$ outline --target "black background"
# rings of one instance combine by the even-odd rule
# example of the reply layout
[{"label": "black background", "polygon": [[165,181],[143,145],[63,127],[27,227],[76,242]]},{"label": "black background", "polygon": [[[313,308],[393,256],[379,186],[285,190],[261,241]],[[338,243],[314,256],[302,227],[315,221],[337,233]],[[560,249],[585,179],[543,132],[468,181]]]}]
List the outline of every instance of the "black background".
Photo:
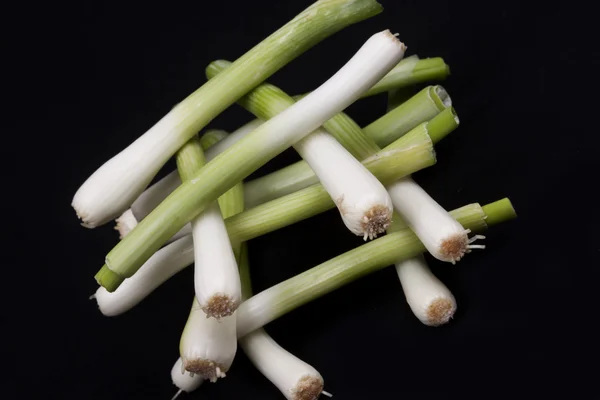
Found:
[{"label": "black background", "polygon": [[[393,268],[377,272],[307,305],[268,325],[267,330],[281,345],[318,369],[336,399],[396,398],[491,398],[502,393],[542,396],[593,389],[596,345],[593,340],[597,313],[593,273],[599,266],[597,187],[598,162],[596,113],[598,60],[592,11],[572,2],[472,2],[380,0],[386,10],[378,16],[337,33],[291,63],[268,80],[292,94],[312,90],[340,68],[372,33],[389,28],[408,46],[408,54],[444,58],[453,73],[444,83],[462,122],[458,130],[437,146],[438,164],[414,176],[447,210],[472,202],[488,203],[506,196],[512,199],[520,218],[488,231],[487,250],[471,254],[454,267],[428,259],[433,270],[453,291],[460,306],[453,322],[441,328],[425,327],[409,312]],[[176,392],[169,375],[193,294],[191,268],[177,275],[130,312],[117,318],[104,318],[87,298],[96,288],[93,276],[118,238],[110,225],[91,231],[80,227],[69,202],[79,186],[94,170],[144,132],[176,104],[204,82],[204,67],[215,58],[235,59],[309,5],[311,1],[254,0],[250,1],[89,2],[40,4],[28,3],[5,12],[5,58],[9,125],[5,132],[5,177],[12,190],[3,191],[9,221],[6,268],[3,290],[6,366],[6,398],[36,398],[81,399],[167,399]],[[335,210],[251,241],[250,252],[255,291],[264,289],[362,243],[346,231]],[[205,399],[281,399],[281,394],[252,367],[240,349],[227,378],[181,398]],[[353,104],[347,112],[363,126],[385,111],[385,95]],[[208,126],[231,131],[252,117],[235,104]],[[253,175],[258,176],[299,159],[290,149]]]}]

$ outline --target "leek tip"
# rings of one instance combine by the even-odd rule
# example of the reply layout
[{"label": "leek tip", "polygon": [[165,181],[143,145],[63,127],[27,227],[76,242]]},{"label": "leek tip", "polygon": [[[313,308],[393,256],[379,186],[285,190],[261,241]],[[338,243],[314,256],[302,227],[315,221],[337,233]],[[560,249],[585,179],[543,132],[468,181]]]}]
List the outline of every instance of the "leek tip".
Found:
[{"label": "leek tip", "polygon": [[447,298],[438,298],[431,302],[426,311],[428,323],[429,326],[437,327],[448,323],[455,313],[456,309],[456,304],[451,299]]},{"label": "leek tip", "polygon": [[212,361],[199,358],[190,360],[188,359],[183,359],[183,367],[186,371],[190,372],[190,376],[194,377],[194,374],[198,374],[203,378],[210,381],[211,383],[215,383],[218,379],[226,377],[227,368]]},{"label": "leek tip", "polygon": [[206,318],[213,317],[218,319],[232,315],[237,308],[240,305],[229,296],[225,294],[215,294],[208,300],[207,305],[201,308],[206,314]]},{"label": "leek tip", "polygon": [[462,259],[462,258],[467,252],[469,244],[468,234],[470,231],[466,229],[465,231],[458,233],[453,234],[445,238],[441,243],[439,247],[440,253],[443,260],[447,260],[454,264]]},{"label": "leek tip", "polygon": [[393,212],[390,208],[380,205],[376,205],[366,212],[362,221],[362,229],[364,233],[363,239],[366,240],[366,238],[372,239],[376,238],[379,234],[384,233],[389,226],[390,225]]},{"label": "leek tip", "polygon": [[316,400],[323,391],[324,383],[322,377],[316,376],[306,375],[299,380],[297,384],[292,390],[293,395],[292,398],[294,400]]}]

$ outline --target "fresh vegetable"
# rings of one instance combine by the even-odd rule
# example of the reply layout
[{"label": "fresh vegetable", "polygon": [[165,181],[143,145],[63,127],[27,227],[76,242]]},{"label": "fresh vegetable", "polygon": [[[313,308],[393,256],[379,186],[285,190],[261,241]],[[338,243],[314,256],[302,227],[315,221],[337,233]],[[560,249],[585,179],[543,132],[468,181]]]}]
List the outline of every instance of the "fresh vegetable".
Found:
[{"label": "fresh vegetable", "polygon": [[[325,393],[323,377],[316,369],[279,346],[262,327],[273,320],[367,274],[394,264],[409,308],[422,323],[434,327],[448,323],[456,311],[456,299],[426,264],[424,251],[441,261],[455,263],[471,250],[485,246],[474,243],[488,227],[517,217],[508,198],[481,207],[477,202],[448,213],[412,179],[411,174],[436,162],[433,146],[460,125],[448,93],[440,86],[428,86],[419,91],[418,83],[447,78],[450,69],[441,58],[420,59],[416,54],[402,60],[406,47],[388,30],[373,35],[333,77],[309,94],[290,97],[265,79],[322,39],[351,24],[381,12],[375,0],[319,0],[233,63],[219,59],[206,67],[208,82],[178,105],[145,134],[95,172],[76,193],[72,203],[85,227],[93,228],[120,214],[116,221],[121,240],[108,254],[96,278],[100,285],[94,297],[103,315],[114,316],[127,312],[177,272],[194,262],[194,294],[191,309],[179,343],[179,357],[171,369],[171,378],[178,390],[173,399],[197,389],[206,380],[214,382],[226,376],[235,358],[239,344],[252,363],[290,400],[315,400]],[[247,241],[336,207],[350,231],[372,241],[252,295]],[[387,114],[362,128],[343,110],[357,99],[387,92]],[[235,101],[257,117],[230,135],[226,131],[212,129],[196,134]],[[304,160],[248,182],[244,179],[289,147],[294,147]],[[177,169],[144,190],[170,156],[176,155]]]}]

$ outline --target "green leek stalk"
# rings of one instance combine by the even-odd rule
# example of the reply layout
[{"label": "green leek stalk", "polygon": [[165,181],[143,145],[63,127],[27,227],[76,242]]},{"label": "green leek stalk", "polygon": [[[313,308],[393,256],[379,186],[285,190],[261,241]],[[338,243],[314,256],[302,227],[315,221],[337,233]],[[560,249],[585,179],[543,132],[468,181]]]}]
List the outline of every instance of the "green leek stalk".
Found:
[{"label": "green leek stalk", "polygon": [[[115,290],[121,280],[130,277],[171,237],[221,195],[286,149],[320,126],[327,120],[351,104],[395,65],[402,57],[405,46],[388,29],[371,36],[352,58],[331,78],[316,90],[274,118],[265,123],[208,163],[191,179],[183,183],[108,253],[105,265],[112,274],[106,274],[106,269],[101,269],[96,276],[97,281],[109,291]],[[116,275],[120,280],[111,279],[110,275]]]},{"label": "green leek stalk", "polygon": [[[237,332],[238,338],[242,337],[300,306],[318,298],[365,275],[381,269],[398,261],[415,257],[427,250],[408,227],[374,240],[334,258],[296,276],[271,287],[255,295],[241,304],[237,311]],[[505,198],[494,203],[482,207],[478,204],[472,204],[453,211],[452,215],[467,229],[477,232],[485,230],[488,226],[514,218],[516,214],[509,200]]]},{"label": "green leek stalk", "polygon": [[417,92],[414,86],[404,88],[392,90],[388,92],[388,101],[386,110],[388,112],[398,107],[405,102],[411,98]]},{"label": "green leek stalk", "polygon": [[451,98],[442,86],[429,86],[421,90],[417,94],[384,115],[380,118],[363,128],[362,132],[379,146],[384,147],[422,122],[430,120],[438,114],[448,108],[452,106]]},{"label": "green leek stalk", "polygon": [[[217,79],[207,82],[177,105],[148,131],[122,151],[104,164],[87,179],[75,194],[72,204],[84,227],[95,228],[121,215],[143,191],[164,164],[192,137],[223,111],[251,89],[322,40],[346,27],[378,14],[382,11],[382,6],[374,0],[318,0],[282,27],[237,59],[232,67]],[[135,268],[127,271],[116,266],[119,262],[115,260],[115,269],[126,276],[134,272]],[[390,66],[377,80],[391,70]]]},{"label": "green leek stalk", "polygon": [[[307,188],[253,208],[231,217],[226,220],[227,227],[231,240],[246,241],[318,214],[334,207],[335,204],[320,184],[316,184]],[[426,129],[433,121],[422,124],[363,163],[383,184],[390,183],[402,177],[434,164],[435,156],[431,137],[439,138],[449,130],[441,124],[435,124],[433,129]],[[113,273],[105,266],[100,273],[106,289],[113,288],[110,293],[119,286],[123,280],[119,275]],[[185,241],[188,235],[172,243],[167,247],[172,248],[181,241]],[[186,265],[178,264],[182,268]]]},{"label": "green leek stalk", "polygon": [[399,63],[397,67],[388,73],[385,77],[362,96],[366,97],[390,91],[391,90],[398,89],[425,82],[443,80],[450,75],[450,69],[443,59],[439,57],[415,60],[408,57],[405,64]]}]

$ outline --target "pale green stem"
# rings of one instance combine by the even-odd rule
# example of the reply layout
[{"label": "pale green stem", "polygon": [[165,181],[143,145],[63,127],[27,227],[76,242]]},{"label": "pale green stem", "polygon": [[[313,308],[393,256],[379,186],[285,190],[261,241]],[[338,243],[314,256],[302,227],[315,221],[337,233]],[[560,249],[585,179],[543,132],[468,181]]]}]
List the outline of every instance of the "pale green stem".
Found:
[{"label": "pale green stem", "polygon": [[197,137],[193,137],[177,152],[176,157],[178,172],[182,181],[186,181],[194,177],[194,175],[205,165],[205,159],[202,145]]},{"label": "pale green stem", "polygon": [[387,145],[403,135],[422,122],[429,120],[451,106],[450,98],[445,90],[440,86],[428,86],[411,98],[380,118],[363,128],[364,134],[370,137],[382,147]]},{"label": "pale green stem", "polygon": [[413,68],[408,70],[401,64],[396,68],[391,71],[379,82],[362,96],[366,97],[396,89],[402,88],[424,82],[432,81],[443,80],[450,74],[449,66],[445,63],[443,59],[439,57],[422,59],[415,63]]},{"label": "pale green stem", "polygon": [[[237,323],[238,337],[242,337],[252,331],[259,328],[298,307],[322,296],[367,274],[374,272],[401,260],[409,259],[425,251],[425,247],[408,227],[399,231],[374,240],[334,258],[294,277],[280,283],[255,295],[241,304],[237,312],[238,318]],[[483,231],[492,223],[498,223],[512,218],[516,215],[509,201],[501,201],[483,208],[476,204],[471,204],[451,213],[465,228],[475,232]]]}]

